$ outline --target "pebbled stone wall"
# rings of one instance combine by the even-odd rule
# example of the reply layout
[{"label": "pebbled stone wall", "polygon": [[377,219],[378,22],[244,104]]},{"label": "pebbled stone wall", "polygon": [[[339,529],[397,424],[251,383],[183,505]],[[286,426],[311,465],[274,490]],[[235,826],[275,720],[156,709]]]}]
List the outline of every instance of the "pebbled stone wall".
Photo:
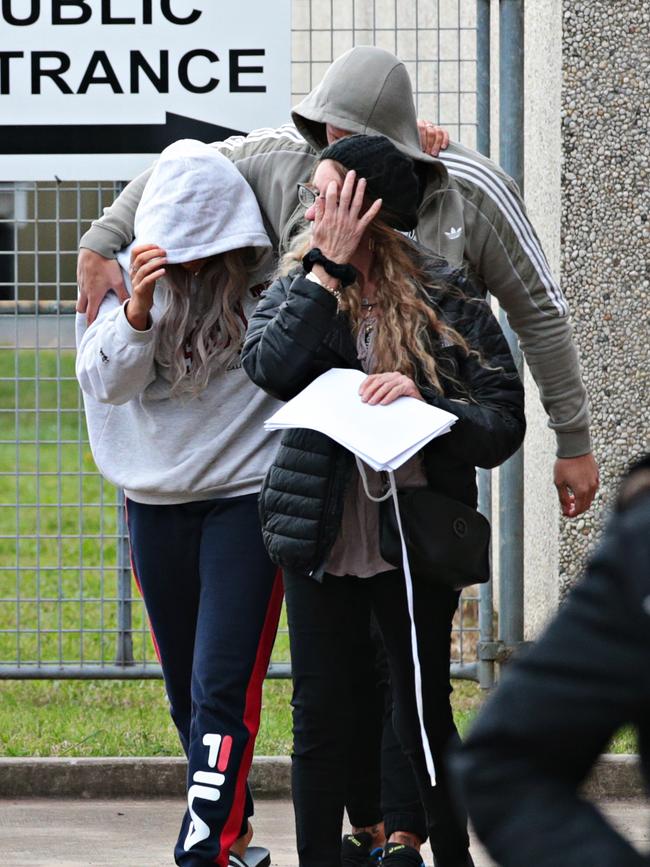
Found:
[{"label": "pebbled stone wall", "polygon": [[601,528],[621,472],[629,461],[650,448],[650,3],[645,0],[564,0],[563,6],[562,185],[562,285],[571,305],[575,333],[591,403],[594,450],[601,467],[601,492],[590,512],[575,521],[560,522],[560,594],[564,594],[580,573]]}]

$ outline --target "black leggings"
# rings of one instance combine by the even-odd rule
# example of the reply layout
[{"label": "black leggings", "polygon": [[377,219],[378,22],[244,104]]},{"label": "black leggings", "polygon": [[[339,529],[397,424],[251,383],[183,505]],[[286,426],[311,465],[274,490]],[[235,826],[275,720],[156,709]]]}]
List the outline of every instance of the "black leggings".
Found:
[{"label": "black leggings", "polygon": [[[403,750],[411,763],[426,816],[431,845],[439,867],[454,867],[465,862],[468,845],[466,821],[452,806],[442,757],[450,740],[457,738],[450,705],[449,669],[451,624],[460,594],[426,583],[415,583],[414,608],[420,661],[425,726],[436,769],[437,785],[432,787],[426,765],[416,702],[409,620],[403,574],[398,569],[367,579],[326,575],[322,584],[302,575],[284,573],[294,686],[293,704],[294,738],[292,781],[300,867],[332,867],[340,862],[340,837],[344,806],[350,797],[349,779],[355,774],[367,774],[369,785],[373,785],[371,766],[356,768],[353,746],[361,735],[357,709],[365,700],[368,710],[368,755],[379,755],[381,728],[375,721],[383,715],[375,683],[368,675],[374,664],[375,647],[368,640],[372,612],[380,629],[388,660],[393,697],[393,724]],[[361,822],[362,815],[354,815],[355,825],[371,824],[377,817]]]},{"label": "black leggings", "polygon": [[[352,827],[367,827],[383,822],[387,839],[395,830],[415,834],[423,843],[428,835],[426,818],[411,764],[404,754],[394,729],[392,718],[393,707],[388,660],[376,619],[373,614],[367,641],[373,643],[375,648],[375,662],[364,677],[368,683],[376,682],[375,713],[369,713],[372,704],[366,696],[357,696],[362,700],[357,702],[357,724],[353,730],[349,749],[353,762],[350,768],[346,798],[346,810]],[[369,734],[369,726],[374,723],[381,728],[381,757],[376,750],[377,734]]]}]

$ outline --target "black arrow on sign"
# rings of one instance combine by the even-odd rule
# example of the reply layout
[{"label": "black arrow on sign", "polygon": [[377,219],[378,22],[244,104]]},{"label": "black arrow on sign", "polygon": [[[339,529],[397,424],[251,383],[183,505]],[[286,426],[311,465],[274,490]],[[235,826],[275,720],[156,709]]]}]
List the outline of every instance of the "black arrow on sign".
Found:
[{"label": "black arrow on sign", "polygon": [[192,138],[207,142],[221,141],[230,136],[245,134],[240,131],[167,112],[165,123],[160,125],[128,124],[92,125],[0,125],[0,154],[109,154],[158,153],[169,144],[181,138]]}]

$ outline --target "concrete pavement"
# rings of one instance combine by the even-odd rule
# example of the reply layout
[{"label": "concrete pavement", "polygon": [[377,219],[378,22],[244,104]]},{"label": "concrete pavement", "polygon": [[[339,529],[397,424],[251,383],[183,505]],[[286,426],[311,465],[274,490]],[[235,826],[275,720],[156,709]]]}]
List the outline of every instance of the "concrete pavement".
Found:
[{"label": "concrete pavement", "polygon": [[[182,799],[92,800],[22,799],[0,801],[0,861],[4,867],[139,867],[173,867],[172,849],[183,808]],[[255,842],[270,846],[273,867],[295,867],[297,860],[295,855],[292,808],[287,799],[257,800],[255,821]],[[642,801],[621,801],[607,801],[602,807],[626,836],[646,852],[650,847],[650,808]],[[492,863],[474,841],[472,850],[477,867],[492,867]],[[430,852],[424,852],[426,864],[432,864]]]}]

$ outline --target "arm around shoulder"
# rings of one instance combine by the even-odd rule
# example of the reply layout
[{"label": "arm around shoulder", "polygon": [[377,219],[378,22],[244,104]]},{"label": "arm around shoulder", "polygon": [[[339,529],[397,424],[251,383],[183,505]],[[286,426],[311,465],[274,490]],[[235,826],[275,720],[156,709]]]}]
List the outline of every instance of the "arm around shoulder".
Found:
[{"label": "arm around shoulder", "polygon": [[499,195],[485,193],[477,202],[475,224],[466,241],[466,256],[490,293],[497,298],[519,340],[524,356],[539,390],[541,400],[557,439],[559,457],[574,457],[591,451],[587,395],[581,378],[579,360],[572,332],[567,301],[552,273],[539,239],[528,217],[523,203],[514,190],[502,184]]},{"label": "arm around shoulder", "polygon": [[77,279],[79,291],[77,310],[82,313],[86,313],[88,324],[93,324],[105,295],[112,289],[120,301],[126,300],[128,295],[123,279],[121,270],[115,259],[115,254],[133,240],[135,213],[151,170],[151,168],[140,175],[129,184],[112,205],[104,209],[104,215],[94,222],[91,227],[81,238],[77,267]]},{"label": "arm around shoulder", "polygon": [[581,376],[579,358],[572,331],[567,301],[552,274],[538,238],[528,219],[523,204],[514,190],[500,205],[486,195],[478,212],[475,230],[468,239],[467,255],[488,289],[498,300],[518,338],[527,363],[539,390],[540,398],[548,417],[548,425],[556,433],[557,459],[553,477],[565,517],[576,517],[590,507],[599,485],[598,467],[591,451],[588,398]]},{"label": "arm around shoulder", "polygon": [[93,222],[90,229],[80,238],[80,247],[90,249],[106,258],[113,258],[119,250],[131,243],[134,236],[135,213],[152,170],[150,167],[130,182],[110,206],[104,208],[103,215]]}]

